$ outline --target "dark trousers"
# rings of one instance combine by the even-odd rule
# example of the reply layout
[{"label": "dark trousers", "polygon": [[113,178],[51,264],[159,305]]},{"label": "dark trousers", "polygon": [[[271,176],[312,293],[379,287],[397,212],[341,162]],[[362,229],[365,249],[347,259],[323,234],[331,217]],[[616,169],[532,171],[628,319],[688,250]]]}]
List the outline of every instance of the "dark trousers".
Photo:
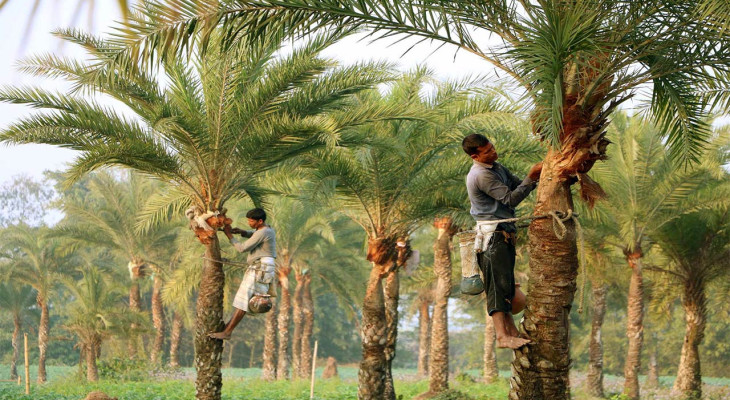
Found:
[{"label": "dark trousers", "polygon": [[510,241],[506,239],[501,230],[493,233],[487,252],[478,253],[477,259],[484,278],[485,291],[487,302],[487,309],[490,316],[495,312],[502,311],[500,312],[510,313],[512,308],[511,301],[515,295],[515,280],[514,275],[515,257],[516,253],[514,244]]}]

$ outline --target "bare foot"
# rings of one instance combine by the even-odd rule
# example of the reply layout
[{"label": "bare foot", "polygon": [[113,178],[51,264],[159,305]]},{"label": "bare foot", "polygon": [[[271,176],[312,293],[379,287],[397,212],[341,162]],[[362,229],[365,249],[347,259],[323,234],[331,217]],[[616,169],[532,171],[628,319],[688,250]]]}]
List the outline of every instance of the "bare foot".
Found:
[{"label": "bare foot", "polygon": [[231,334],[224,331],[221,332],[213,333],[208,334],[209,337],[215,339],[225,340],[229,340],[231,338]]},{"label": "bare foot", "polygon": [[508,336],[500,338],[497,338],[497,348],[504,348],[517,349],[531,342],[529,339],[524,339],[519,337]]}]

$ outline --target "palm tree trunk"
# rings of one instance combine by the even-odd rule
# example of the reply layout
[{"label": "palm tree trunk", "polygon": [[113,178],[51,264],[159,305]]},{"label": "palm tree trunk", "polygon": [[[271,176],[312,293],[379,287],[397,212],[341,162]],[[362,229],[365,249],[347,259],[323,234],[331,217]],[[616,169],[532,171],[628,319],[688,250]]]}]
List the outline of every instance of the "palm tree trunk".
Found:
[{"label": "palm tree trunk", "polygon": [[628,348],[624,371],[625,376],[624,391],[628,398],[634,400],[638,400],[640,395],[640,388],[638,379],[639,375],[641,356],[641,350],[643,342],[643,310],[644,306],[643,295],[643,281],[641,259],[641,251],[627,255],[627,259],[632,270],[628,296],[627,326]]},{"label": "palm tree trunk", "polygon": [[483,370],[484,382],[488,384],[494,382],[498,376],[498,372],[496,354],[496,333],[494,324],[492,319],[485,307],[485,320],[484,341]]},{"label": "palm tree trunk", "polygon": [[302,301],[302,310],[303,324],[301,342],[301,350],[299,376],[306,379],[311,372],[312,364],[312,350],[311,341],[313,333],[314,313],[313,301],[311,291],[311,274],[307,273],[303,278]]},{"label": "palm tree trunk", "polygon": [[89,342],[84,345],[85,351],[87,371],[87,381],[92,382],[98,381],[97,357],[97,353],[96,349],[100,343],[100,338],[94,338],[88,341]]},{"label": "palm tree trunk", "polygon": [[398,318],[399,286],[399,269],[394,266],[388,272],[385,278],[384,296],[384,300],[386,323],[386,337],[385,350],[386,370],[384,396],[383,398],[387,400],[396,400],[394,384],[392,374],[392,362],[396,354],[396,349]]},{"label": "palm tree trunk", "polygon": [[652,342],[649,347],[649,357],[647,378],[645,387],[648,389],[657,389],[659,386],[659,379],[657,361],[657,334],[652,332],[651,339]]},{"label": "palm tree trunk", "polygon": [[441,226],[439,230],[438,236],[434,244],[434,271],[437,280],[434,295],[434,304],[432,318],[431,347],[429,371],[429,392],[435,394],[448,390],[449,358],[448,315],[447,311],[448,301],[451,291],[451,278],[452,274],[451,253],[452,231],[447,227]]},{"label": "palm tree trunk", "polygon": [[179,367],[179,356],[178,352],[182,336],[183,324],[183,320],[182,316],[179,312],[175,312],[173,318],[170,341],[170,354],[169,365],[171,368],[175,368]]},{"label": "palm tree trunk", "polygon": [[153,324],[155,331],[155,336],[151,351],[150,359],[152,364],[155,365],[160,363],[162,354],[165,335],[164,312],[161,296],[161,290],[163,283],[158,273],[155,273],[153,287],[151,302],[151,308]]},{"label": "palm tree trunk", "polygon": [[[135,280],[133,280],[130,286],[129,297],[129,307],[131,312],[141,312],[141,300],[139,283]],[[131,331],[128,344],[128,350],[129,358],[132,359],[136,357],[139,343],[138,340],[138,335],[136,332],[137,328],[137,324],[133,323],[130,325]]]},{"label": "palm tree trunk", "polygon": [[686,323],[685,334],[677,375],[672,391],[676,395],[680,395],[685,399],[700,399],[702,393],[701,370],[699,351],[699,346],[703,340],[706,323],[707,305],[704,282],[691,280],[685,283],[682,304],[685,311],[685,319]]},{"label": "palm tree trunk", "polygon": [[49,312],[47,298],[42,298],[39,296],[38,300],[41,310],[41,314],[39,328],[38,344],[39,348],[38,369],[38,377],[37,379],[38,383],[44,383],[47,381],[46,364],[46,354],[50,327],[49,324]]},{"label": "palm tree trunk", "polygon": [[216,235],[206,244],[205,257],[196,307],[196,329],[194,338],[195,350],[194,364],[197,372],[196,385],[196,400],[220,400],[222,384],[221,363],[223,344],[221,340],[212,339],[207,335],[212,332],[217,332],[224,328],[223,317],[223,301],[225,277],[222,263],[210,260],[220,260],[220,245]]},{"label": "palm tree trunk", "polygon": [[303,277],[300,271],[296,271],[295,276],[297,283],[294,294],[293,309],[293,323],[294,325],[292,341],[292,372],[293,376],[299,377],[299,373],[301,357],[302,320],[302,307]]},{"label": "palm tree trunk", "polygon": [[262,378],[267,381],[273,381],[276,377],[276,342],[277,320],[275,298],[271,298],[274,303],[272,305],[272,310],[266,315],[265,324],[265,336],[263,350],[263,355]]},{"label": "palm tree trunk", "polygon": [[420,296],[419,315],[419,343],[418,368],[418,376],[427,376],[429,371],[428,358],[430,350],[430,339],[431,319],[429,307],[430,305],[430,300],[424,296]]},{"label": "palm tree trunk", "polygon": [[386,371],[385,344],[386,329],[385,310],[382,281],[385,265],[380,265],[373,263],[367,286],[362,308],[362,358],[358,374],[358,400],[382,400],[384,395]]},{"label": "palm tree trunk", "polygon": [[592,325],[589,350],[589,367],[587,379],[588,393],[595,397],[604,397],[603,382],[603,357],[602,334],[602,329],[606,308],[607,285],[595,282],[592,288]]},{"label": "palm tree trunk", "polygon": [[289,328],[291,301],[291,297],[289,287],[289,275],[291,268],[287,266],[283,266],[279,271],[278,279],[281,290],[277,323],[278,327],[278,357],[276,370],[277,376],[277,380],[284,380],[289,378],[289,356],[288,352],[289,342]]},{"label": "palm tree trunk", "polygon": [[17,368],[17,364],[19,347],[19,335],[22,328],[22,324],[20,314],[16,312],[13,316],[14,328],[12,336],[12,342],[13,353],[11,362],[10,375],[10,379],[14,380],[18,378]]},{"label": "palm tree trunk", "polygon": [[[546,219],[532,221],[529,230],[530,266],[530,285],[526,308],[521,326],[535,344],[526,346],[516,351],[512,365],[515,376],[511,378],[510,399],[551,400],[568,400],[570,396],[569,371],[571,362],[569,353],[570,311],[574,297],[578,264],[574,224],[571,220],[564,222],[568,232],[563,240],[559,239],[553,231],[553,221]],[[539,215],[554,211],[564,212],[574,209],[569,181],[560,174],[562,155],[559,151],[550,149],[545,159],[537,192],[537,202],[534,214]]]}]

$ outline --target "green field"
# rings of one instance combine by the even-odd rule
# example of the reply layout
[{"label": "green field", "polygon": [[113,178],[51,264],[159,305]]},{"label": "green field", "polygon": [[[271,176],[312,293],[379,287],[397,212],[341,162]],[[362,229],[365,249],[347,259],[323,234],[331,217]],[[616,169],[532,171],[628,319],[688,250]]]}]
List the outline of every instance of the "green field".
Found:
[{"label": "green field", "polygon": [[[0,400],[81,400],[91,391],[99,390],[120,400],[170,400],[194,398],[194,370],[187,368],[172,372],[153,373],[144,381],[120,381],[104,380],[91,384],[77,378],[78,369],[74,367],[49,366],[49,384],[37,385],[32,381],[31,395],[23,395],[23,387],[9,382],[0,382]],[[260,379],[261,369],[235,369],[223,369],[224,378],[223,399],[272,400],[309,400],[309,381],[302,380],[289,382],[265,382]],[[438,400],[506,399],[509,388],[506,378],[487,386],[476,381],[477,371],[469,371],[450,381],[451,391],[439,396]],[[340,379],[317,380],[314,399],[348,400],[357,398],[357,369],[351,366],[339,367]],[[414,370],[397,369],[393,371],[396,378],[396,394],[404,400],[410,399],[427,390],[429,382],[415,378]],[[705,399],[718,400],[730,398],[730,379],[722,378],[705,379]],[[656,400],[672,399],[668,394],[672,379],[664,376],[661,383],[665,386],[657,391],[644,391],[642,398]],[[616,394],[621,391],[622,377],[606,376],[606,389],[611,398],[620,399]],[[574,399],[587,399],[581,388],[585,376],[578,374],[573,377]],[[35,365],[31,369],[31,378],[35,380]],[[0,366],[0,371],[7,371],[8,366]],[[317,370],[318,377],[323,372],[321,368]]]}]

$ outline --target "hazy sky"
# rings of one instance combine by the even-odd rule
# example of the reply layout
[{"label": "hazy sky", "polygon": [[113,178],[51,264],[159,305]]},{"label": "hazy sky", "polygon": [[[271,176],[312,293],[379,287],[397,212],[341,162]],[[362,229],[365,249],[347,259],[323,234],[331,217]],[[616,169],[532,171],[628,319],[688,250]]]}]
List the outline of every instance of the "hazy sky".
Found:
[{"label": "hazy sky", "polygon": [[[22,46],[26,23],[31,11],[32,2],[25,0],[12,0],[0,14],[0,53],[6,55],[0,63],[0,85],[39,84],[38,78],[30,77],[17,71],[15,62],[25,56],[46,52],[61,53],[67,55],[82,54],[70,46],[60,47],[60,42],[48,33],[57,27],[70,27],[77,0],[43,0],[26,43]],[[369,59],[388,60],[396,62],[404,69],[425,63],[442,79],[459,78],[468,74],[472,75],[489,73],[494,70],[488,63],[466,52],[455,53],[454,47],[446,46],[432,54],[436,44],[421,44],[401,58],[408,46],[403,44],[390,45],[384,41],[368,44],[367,40],[359,41],[352,37],[326,50],[325,55],[338,59],[347,64]],[[75,152],[44,145],[0,146],[0,186],[19,173],[41,178],[43,170],[65,169],[65,164],[73,159]],[[96,33],[106,32],[111,24],[121,17],[114,0],[96,0],[97,5],[94,11],[93,28]],[[16,105],[0,104],[0,127],[6,127],[18,118],[33,112],[30,108]],[[75,25],[85,30],[89,28],[87,10],[83,9]],[[63,88],[56,83],[43,81],[43,86]]]}]

